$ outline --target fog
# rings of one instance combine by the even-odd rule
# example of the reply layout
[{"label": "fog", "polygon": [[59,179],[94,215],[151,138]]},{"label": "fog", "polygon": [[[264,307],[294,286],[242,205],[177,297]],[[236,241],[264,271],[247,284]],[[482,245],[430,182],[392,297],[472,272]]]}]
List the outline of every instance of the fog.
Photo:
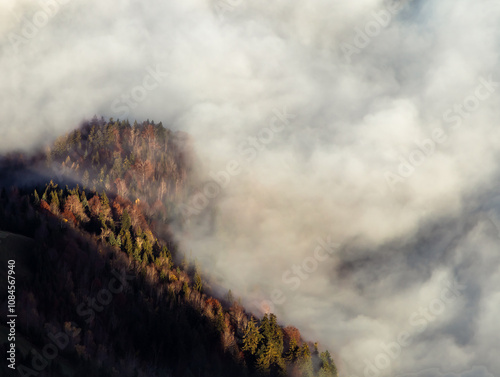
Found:
[{"label": "fog", "polygon": [[297,326],[304,336],[331,350],[342,376],[429,376],[492,377],[500,368],[499,354],[500,276],[500,209],[498,156],[500,151],[498,70],[500,2],[455,0],[386,2],[378,0],[340,1],[185,0],[181,2],[147,1],[34,1],[3,0],[0,6],[0,151],[5,152],[20,148],[29,150],[78,125],[82,119],[94,116],[162,121],[166,127],[191,133],[206,184],[180,207],[177,235],[184,251],[199,263],[222,295],[230,288],[256,316],[271,309],[282,323]]}]

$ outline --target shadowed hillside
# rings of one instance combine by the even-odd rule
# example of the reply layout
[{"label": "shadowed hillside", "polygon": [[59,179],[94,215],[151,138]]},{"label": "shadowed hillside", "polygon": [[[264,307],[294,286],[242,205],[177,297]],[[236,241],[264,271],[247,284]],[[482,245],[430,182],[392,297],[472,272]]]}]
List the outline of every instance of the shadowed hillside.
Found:
[{"label": "shadowed hillside", "polygon": [[[272,312],[258,319],[247,313],[230,291],[225,298],[214,297],[200,267],[181,259],[168,225],[175,214],[176,205],[196,184],[192,176],[196,161],[185,134],[171,132],[160,125],[149,121],[131,126],[127,121],[106,121],[95,118],[76,130],[57,139],[51,147],[32,155],[12,154],[2,159],[1,166],[4,186],[0,194],[0,229],[20,235],[1,233],[0,245],[2,265],[10,258],[16,260],[17,338],[17,364],[20,375],[62,376],[337,376],[336,368],[328,351],[320,352],[317,346],[305,341],[296,327],[281,327]],[[6,310],[6,290],[2,290],[2,311]],[[4,342],[1,348],[5,355],[8,346]]]}]

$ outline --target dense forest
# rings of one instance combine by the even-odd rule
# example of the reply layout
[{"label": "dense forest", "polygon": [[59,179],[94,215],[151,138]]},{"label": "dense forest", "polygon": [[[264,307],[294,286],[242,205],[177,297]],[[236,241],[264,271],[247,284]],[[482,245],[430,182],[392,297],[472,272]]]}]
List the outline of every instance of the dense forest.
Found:
[{"label": "dense forest", "polygon": [[[303,340],[298,329],[291,326],[283,327],[271,312],[258,319],[246,311],[230,291],[225,297],[215,297],[199,266],[182,257],[169,227],[172,218],[178,214],[177,205],[198,187],[195,176],[196,160],[188,135],[168,130],[160,123],[147,121],[131,125],[127,122],[95,118],[56,140],[52,145],[33,154],[13,153],[0,159],[0,230],[30,238],[32,244],[24,254],[14,255],[24,275],[18,277],[17,298],[18,373],[23,376],[317,376],[326,377],[337,376],[337,371],[330,352],[320,350],[318,344]],[[0,243],[2,253],[14,248],[14,243]],[[5,319],[8,298],[2,297],[1,313]],[[55,358],[48,357],[49,349],[58,351]],[[0,350],[6,355],[8,344],[2,343]],[[2,375],[10,371],[5,366]]]}]

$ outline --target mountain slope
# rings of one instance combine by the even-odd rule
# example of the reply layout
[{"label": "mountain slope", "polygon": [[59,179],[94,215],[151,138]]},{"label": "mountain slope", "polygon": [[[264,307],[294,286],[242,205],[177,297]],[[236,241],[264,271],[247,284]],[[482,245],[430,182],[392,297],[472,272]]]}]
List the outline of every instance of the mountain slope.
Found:
[{"label": "mountain slope", "polygon": [[[336,368],[328,352],[319,353],[316,347],[302,339],[297,329],[279,327],[277,317],[270,313],[261,319],[252,317],[231,297],[221,300],[211,296],[209,285],[203,278],[203,271],[184,260],[180,265],[177,248],[168,226],[176,212],[174,207],[198,184],[194,178],[195,160],[187,135],[166,130],[162,125],[147,121],[140,125],[95,118],[69,134],[62,136],[49,148],[33,155],[12,154],[1,159],[0,229],[22,234],[35,240],[34,250],[28,261],[15,251],[19,269],[30,267],[33,276],[20,283],[17,290],[18,334],[32,343],[36,354],[20,351],[17,366],[24,366],[20,375],[133,376],[225,376],[247,375],[336,376]],[[58,350],[53,362],[50,353],[44,354],[43,349]]]}]

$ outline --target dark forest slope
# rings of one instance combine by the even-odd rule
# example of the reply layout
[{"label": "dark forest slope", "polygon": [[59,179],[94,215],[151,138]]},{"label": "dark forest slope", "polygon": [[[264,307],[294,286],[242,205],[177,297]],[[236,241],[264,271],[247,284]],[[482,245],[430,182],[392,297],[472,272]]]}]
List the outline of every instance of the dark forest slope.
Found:
[{"label": "dark forest slope", "polygon": [[[18,320],[16,326],[18,347],[17,364],[21,375],[54,376],[285,376],[336,376],[336,368],[328,352],[319,352],[316,346],[303,340],[298,330],[292,327],[282,328],[272,313],[255,319],[232,297],[221,299],[213,298],[200,270],[186,261],[179,263],[176,245],[167,226],[175,214],[176,205],[193,185],[191,173],[196,166],[187,135],[169,131],[160,124],[148,121],[131,126],[127,121],[117,122],[94,118],[76,130],[57,139],[51,147],[29,156],[18,153],[3,157],[0,162],[0,230],[16,233],[32,239],[10,236],[0,245],[3,267],[6,259],[16,259],[16,268],[19,273],[16,290]],[[0,294],[2,316],[6,317],[7,299],[3,288]],[[0,350],[6,355],[8,344],[2,343]]]}]

